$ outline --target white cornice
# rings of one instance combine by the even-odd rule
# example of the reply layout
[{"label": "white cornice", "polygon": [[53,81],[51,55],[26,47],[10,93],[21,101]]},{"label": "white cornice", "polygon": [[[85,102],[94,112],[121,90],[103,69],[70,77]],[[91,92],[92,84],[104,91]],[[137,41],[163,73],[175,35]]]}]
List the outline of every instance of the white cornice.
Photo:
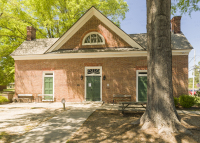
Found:
[{"label": "white cornice", "polygon": [[125,41],[130,45],[135,48],[144,49],[136,42],[124,32],[114,24],[102,14],[97,10],[93,7],[89,10],[89,11],[84,14],[71,28],[59,39],[56,42],[53,46],[44,53],[46,53],[51,52],[55,50],[57,50],[67,41],[85,24],[92,16],[95,16],[100,20],[113,31]]},{"label": "white cornice", "polygon": [[[69,59],[86,58],[103,58],[120,57],[136,57],[147,56],[147,51],[127,51],[125,52],[102,52],[84,53],[69,53],[51,54],[34,55],[18,56],[11,56],[15,59],[13,60],[31,60],[48,59]],[[192,49],[187,49],[189,50],[172,50],[172,55],[188,55],[189,53]]]}]

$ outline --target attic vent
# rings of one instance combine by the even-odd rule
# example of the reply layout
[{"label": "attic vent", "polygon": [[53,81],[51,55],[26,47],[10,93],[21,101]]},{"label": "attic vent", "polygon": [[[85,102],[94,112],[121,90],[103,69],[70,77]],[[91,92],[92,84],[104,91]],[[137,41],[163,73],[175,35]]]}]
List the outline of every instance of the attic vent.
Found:
[{"label": "attic vent", "polygon": [[103,36],[97,32],[91,32],[89,33],[83,38],[82,45],[100,45],[105,44],[105,40]]}]

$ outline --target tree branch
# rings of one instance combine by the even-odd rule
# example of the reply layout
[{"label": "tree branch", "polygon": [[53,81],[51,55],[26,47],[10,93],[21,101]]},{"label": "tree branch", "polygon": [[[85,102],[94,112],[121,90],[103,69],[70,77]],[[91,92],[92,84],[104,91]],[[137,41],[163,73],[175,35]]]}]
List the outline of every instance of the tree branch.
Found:
[{"label": "tree branch", "polygon": [[25,40],[25,39],[19,36],[14,35],[16,36],[8,35],[0,35],[0,37],[4,37],[2,36],[8,37],[12,37],[19,38]]},{"label": "tree branch", "polygon": [[3,25],[1,25],[1,27],[7,29],[11,31],[15,31]]}]

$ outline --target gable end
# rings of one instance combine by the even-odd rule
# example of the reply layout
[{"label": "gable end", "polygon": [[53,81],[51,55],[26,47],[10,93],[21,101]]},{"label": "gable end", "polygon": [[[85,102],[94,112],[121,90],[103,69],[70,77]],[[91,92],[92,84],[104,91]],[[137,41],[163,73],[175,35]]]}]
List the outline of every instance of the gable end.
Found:
[{"label": "gable end", "polygon": [[[95,16],[94,16],[89,20],[87,21],[85,25],[84,25],[68,40],[60,49],[60,50],[67,49],[78,49],[87,48],[85,49],[92,48],[122,48],[127,47],[125,48],[129,48],[133,47],[131,46],[119,36],[102,22]],[[102,35],[105,40],[105,44],[97,45],[84,45],[82,44],[84,37],[88,34],[92,32],[97,32]]]}]

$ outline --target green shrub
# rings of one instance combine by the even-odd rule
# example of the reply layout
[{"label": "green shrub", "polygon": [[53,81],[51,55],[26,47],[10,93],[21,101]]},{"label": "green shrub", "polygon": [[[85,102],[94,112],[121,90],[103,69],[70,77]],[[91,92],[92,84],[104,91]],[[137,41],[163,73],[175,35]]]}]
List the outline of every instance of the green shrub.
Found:
[{"label": "green shrub", "polygon": [[175,97],[174,96],[174,101],[176,108],[178,105],[178,103],[179,99]]},{"label": "green shrub", "polygon": [[194,97],[187,95],[181,95],[179,98],[179,102],[181,106],[185,108],[189,108],[193,106],[195,103],[195,97]]},{"label": "green shrub", "polygon": [[195,95],[196,96],[200,97],[200,91],[197,91]]},{"label": "green shrub", "polygon": [[6,97],[0,96],[0,104],[5,102],[9,102],[9,101]]},{"label": "green shrub", "polygon": [[196,96],[194,97],[195,99],[195,104],[198,103],[200,103],[200,97]]},{"label": "green shrub", "polygon": [[195,98],[195,106],[196,104],[199,108],[200,106],[200,96],[199,98],[196,94],[194,98]]}]

